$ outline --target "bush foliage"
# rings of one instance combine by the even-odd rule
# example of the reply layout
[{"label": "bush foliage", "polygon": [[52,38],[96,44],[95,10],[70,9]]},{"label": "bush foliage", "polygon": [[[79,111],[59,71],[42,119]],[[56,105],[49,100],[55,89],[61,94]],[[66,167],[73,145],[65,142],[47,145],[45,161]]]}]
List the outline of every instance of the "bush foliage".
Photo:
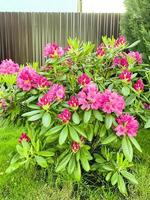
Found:
[{"label": "bush foliage", "polygon": [[44,48],[45,65],[38,68],[36,62],[32,65],[18,67],[19,65],[10,60],[4,60],[0,66],[0,78],[1,86],[0,97],[1,119],[13,123],[23,123],[27,132],[22,133],[18,141],[15,153],[6,172],[9,173],[24,165],[27,169],[30,165],[39,166],[45,168],[54,166],[57,173],[68,173],[72,181],[80,181],[84,172],[93,173],[97,176],[104,176],[106,181],[114,186],[116,185],[121,193],[127,195],[126,183],[129,181],[137,185],[137,181],[132,173],[133,169],[133,151],[138,152],[142,152],[141,148],[136,139],[139,127],[150,128],[150,109],[149,92],[150,74],[146,65],[142,64],[142,55],[138,52],[129,51],[136,43],[129,45],[123,35],[117,39],[104,37],[102,42],[95,52],[93,43],[83,43],[76,39],[68,39],[68,47],[64,49],[56,44],[49,44]]}]

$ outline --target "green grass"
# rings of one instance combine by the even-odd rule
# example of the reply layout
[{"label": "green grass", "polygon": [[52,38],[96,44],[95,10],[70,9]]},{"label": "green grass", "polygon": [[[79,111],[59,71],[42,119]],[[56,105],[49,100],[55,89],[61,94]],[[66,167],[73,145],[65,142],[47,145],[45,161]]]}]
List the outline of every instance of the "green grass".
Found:
[{"label": "green grass", "polygon": [[8,128],[6,127],[0,128],[0,200],[78,200],[82,199],[91,200],[150,200],[150,138],[149,131],[142,131],[139,133],[138,140],[143,150],[143,153],[140,157],[142,158],[137,158],[137,163],[135,166],[136,172],[136,176],[139,182],[138,186],[129,185],[129,196],[126,198],[119,194],[118,191],[113,189],[108,185],[108,187],[104,186],[95,187],[91,184],[89,184],[89,180],[84,179],[80,184],[73,185],[66,177],[62,182],[62,176],[55,176],[53,169],[49,169],[47,174],[46,170],[36,169],[32,168],[28,170],[20,169],[13,173],[9,175],[4,174],[5,169],[8,167],[11,156],[14,149],[18,141],[18,138],[24,130],[22,127],[18,128],[12,127]]}]

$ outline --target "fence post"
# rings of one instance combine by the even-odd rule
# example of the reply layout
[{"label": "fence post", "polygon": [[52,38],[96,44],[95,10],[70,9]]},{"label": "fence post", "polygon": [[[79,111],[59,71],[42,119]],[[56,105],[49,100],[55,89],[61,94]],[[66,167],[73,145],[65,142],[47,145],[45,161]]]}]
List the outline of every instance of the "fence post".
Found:
[{"label": "fence post", "polygon": [[77,0],[77,12],[82,12],[82,0]]}]

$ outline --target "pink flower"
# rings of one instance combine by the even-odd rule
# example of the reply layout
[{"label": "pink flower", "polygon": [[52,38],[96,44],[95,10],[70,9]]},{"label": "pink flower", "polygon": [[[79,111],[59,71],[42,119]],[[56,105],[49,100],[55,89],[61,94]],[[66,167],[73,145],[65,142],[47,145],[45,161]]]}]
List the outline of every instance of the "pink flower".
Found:
[{"label": "pink flower", "polygon": [[142,64],[142,55],[137,51],[135,52],[129,52],[128,55],[134,59],[138,64]]},{"label": "pink flower", "polygon": [[7,103],[5,99],[4,98],[0,98],[0,108],[4,111],[8,110],[7,109]]},{"label": "pink flower", "polygon": [[77,109],[79,104],[78,101],[77,97],[76,96],[72,96],[68,102],[68,105],[73,108]]},{"label": "pink flower", "polygon": [[45,48],[44,49],[44,54],[43,52],[44,56],[44,57],[48,57],[52,58],[59,57],[59,58],[63,56],[64,55],[64,51],[62,47],[60,47],[55,43],[51,44],[47,44]]},{"label": "pink flower", "polygon": [[79,77],[78,78],[78,83],[83,86],[84,86],[90,83],[91,82],[91,78],[87,76],[88,75],[84,73]]},{"label": "pink flower", "polygon": [[51,103],[52,101],[53,103],[53,99],[47,94],[49,93],[47,93],[43,95],[39,100],[37,104],[38,106],[42,107],[42,108],[47,110],[49,107]]},{"label": "pink flower", "polygon": [[145,103],[143,104],[145,109],[148,110],[150,110],[150,104]]},{"label": "pink flower", "polygon": [[113,65],[117,66],[115,65],[117,65],[125,67],[129,67],[127,66],[129,65],[127,59],[125,57],[119,58],[120,57],[115,57],[113,61]]},{"label": "pink flower", "polygon": [[19,71],[19,65],[11,60],[12,59],[6,60],[8,59],[4,60],[3,60],[0,65],[0,74],[17,74]]},{"label": "pink flower", "polygon": [[26,133],[22,133],[18,141],[19,141],[20,144],[23,140],[26,140],[28,143],[30,140],[30,139],[27,135]]},{"label": "pink flower", "polygon": [[141,79],[137,80],[137,82],[133,85],[135,86],[133,86],[136,91],[141,92],[144,90],[144,84],[142,80]]},{"label": "pink flower", "polygon": [[25,66],[19,74],[17,80],[17,86],[21,89],[25,91],[29,91],[34,88],[36,88],[37,84],[34,82],[36,81],[34,81],[37,76],[37,74],[35,70],[27,66],[26,67]]},{"label": "pink flower", "polygon": [[125,45],[126,43],[126,39],[124,35],[121,35],[115,42],[115,47],[117,47],[121,45]]},{"label": "pink flower", "polygon": [[45,88],[49,87],[52,83],[49,81],[48,81],[46,77],[39,75],[37,75],[34,80],[37,85],[38,88]]},{"label": "pink flower", "polygon": [[61,85],[57,84],[53,84],[49,91],[48,90],[48,94],[52,99],[56,99],[59,100],[64,98],[65,96],[65,88]]},{"label": "pink flower", "polygon": [[106,89],[105,92],[102,93],[100,99],[99,98],[100,106],[100,107],[103,111],[104,112],[108,114],[113,113],[113,112],[117,114],[117,115],[121,115],[123,110],[125,107],[125,102],[122,96],[119,95],[115,92],[111,92],[110,90]]},{"label": "pink flower", "polygon": [[86,110],[92,109],[97,110],[99,109],[99,100],[101,97],[101,95],[96,86],[97,85],[90,83],[92,84],[90,84],[86,86],[79,92],[77,96],[78,98],[78,102],[81,107],[82,111],[83,110],[87,109]]},{"label": "pink flower", "polygon": [[121,80],[125,80],[129,82],[130,82],[132,77],[132,73],[131,72],[127,70],[123,70],[121,74],[120,73],[119,77]]},{"label": "pink flower", "polygon": [[63,86],[58,84],[53,84],[52,86],[47,93],[42,96],[39,100],[37,104],[39,106],[44,108],[42,109],[48,109],[51,103],[55,101],[63,99],[65,96],[65,90]]},{"label": "pink flower", "polygon": [[71,112],[67,109],[65,109],[61,112],[63,113],[58,114],[58,118],[62,120],[64,124],[65,123],[68,123],[70,121],[71,117]]},{"label": "pink flower", "polygon": [[101,57],[105,55],[106,53],[104,48],[104,44],[102,44],[104,43],[100,44],[98,48],[97,47],[96,55],[99,57]]},{"label": "pink flower", "polygon": [[72,141],[71,148],[71,149],[73,153],[77,153],[78,152],[80,148],[80,144],[74,141],[73,143]]},{"label": "pink flower", "polygon": [[132,116],[128,114],[123,114],[125,115],[122,115],[118,118],[116,119],[118,124],[118,125],[115,129],[117,135],[119,136],[124,135],[128,135],[129,137],[133,137],[137,135],[138,127],[139,125],[137,120]]}]

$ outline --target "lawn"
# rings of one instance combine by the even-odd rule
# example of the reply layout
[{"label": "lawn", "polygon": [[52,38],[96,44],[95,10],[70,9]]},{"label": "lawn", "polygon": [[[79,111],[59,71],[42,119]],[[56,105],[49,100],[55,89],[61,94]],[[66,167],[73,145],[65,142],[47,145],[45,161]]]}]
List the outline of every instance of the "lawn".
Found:
[{"label": "lawn", "polygon": [[0,200],[37,200],[78,200],[82,199],[91,200],[120,200],[124,199],[131,200],[150,200],[150,144],[149,146],[150,141],[149,130],[145,131],[140,131],[138,136],[138,140],[143,150],[143,154],[136,156],[135,160],[137,160],[135,168],[136,170],[136,176],[139,182],[138,186],[129,185],[128,187],[130,192],[128,197],[124,197],[118,193],[117,189],[115,190],[111,189],[111,186],[107,187],[102,185],[98,187],[93,186],[87,178],[87,177],[79,184],[74,185],[65,178],[63,182],[61,176],[55,176],[53,169],[49,169],[48,171],[39,169],[36,170],[32,168],[28,170],[20,169],[10,175],[3,174],[5,170],[9,164],[9,161],[12,153],[18,140],[19,135],[25,130],[21,127],[14,127],[6,125],[0,128],[0,177]]}]

